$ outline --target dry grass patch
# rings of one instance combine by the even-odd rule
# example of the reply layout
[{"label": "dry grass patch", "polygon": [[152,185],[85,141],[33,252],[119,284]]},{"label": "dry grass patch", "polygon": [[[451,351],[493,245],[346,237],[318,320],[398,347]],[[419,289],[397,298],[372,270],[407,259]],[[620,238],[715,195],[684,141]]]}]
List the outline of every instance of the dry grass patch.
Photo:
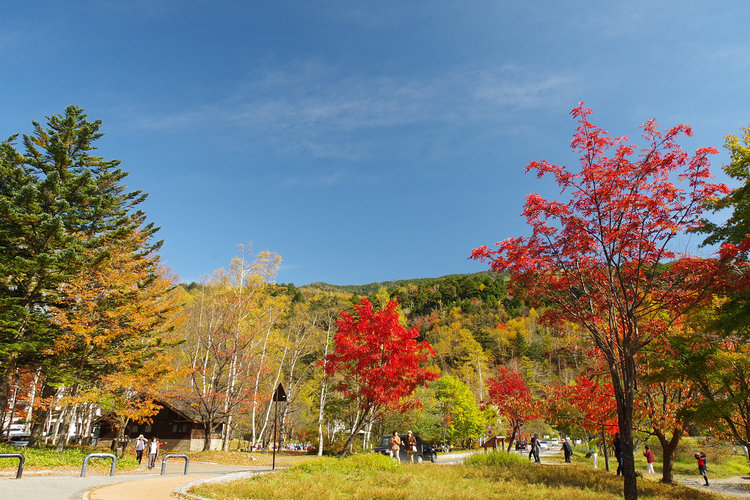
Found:
[{"label": "dry grass patch", "polygon": [[[244,498],[343,499],[366,499],[377,498],[396,499],[419,498],[460,499],[498,499],[517,500],[520,494],[526,499],[550,500],[591,499],[621,499],[622,480],[611,474],[575,466],[547,466],[530,464],[520,457],[505,453],[477,454],[467,465],[397,464],[387,457],[378,454],[358,455],[344,459],[324,457],[277,473],[257,477],[249,480],[217,485],[207,485],[194,489],[193,493],[220,500]],[[719,499],[716,495],[679,486],[667,486],[647,481],[640,484],[640,498]]]},{"label": "dry grass patch", "polygon": [[[195,462],[212,463],[224,465],[243,465],[272,466],[273,454],[264,452],[252,452],[254,453],[235,451],[205,451],[188,453],[191,462]],[[316,456],[307,454],[298,452],[276,452],[276,467],[290,467],[319,458]]]},{"label": "dry grass patch", "polygon": [[[623,480],[614,474],[584,466],[574,465],[540,465],[529,463],[517,455],[499,452],[488,454],[477,454],[466,460],[467,464],[486,476],[489,481],[505,478],[512,478],[535,488],[540,487],[551,489],[563,488],[575,491],[574,498],[578,498],[582,492],[591,492],[601,495],[597,498],[620,498],[622,494]],[[678,485],[666,485],[655,481],[639,479],[638,484],[639,498],[650,499],[718,499],[722,497],[703,490],[697,490]]]}]

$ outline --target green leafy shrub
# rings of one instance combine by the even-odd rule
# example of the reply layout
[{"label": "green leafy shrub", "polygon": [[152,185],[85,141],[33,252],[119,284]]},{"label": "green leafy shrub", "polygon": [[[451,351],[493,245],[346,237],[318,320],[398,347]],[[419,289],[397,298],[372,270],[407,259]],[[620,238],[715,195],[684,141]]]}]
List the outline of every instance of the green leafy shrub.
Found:
[{"label": "green leafy shrub", "polygon": [[326,474],[330,473],[343,474],[358,474],[364,472],[368,473],[373,472],[389,472],[400,470],[399,464],[389,457],[378,453],[369,453],[367,454],[358,454],[344,458],[323,457],[317,460],[306,462],[295,467],[294,469],[309,474]]},{"label": "green leafy shrub", "polygon": [[520,455],[519,454],[496,451],[489,453],[477,453],[467,458],[464,462],[466,465],[479,466],[498,466],[503,467],[523,465],[528,465],[528,460]]}]

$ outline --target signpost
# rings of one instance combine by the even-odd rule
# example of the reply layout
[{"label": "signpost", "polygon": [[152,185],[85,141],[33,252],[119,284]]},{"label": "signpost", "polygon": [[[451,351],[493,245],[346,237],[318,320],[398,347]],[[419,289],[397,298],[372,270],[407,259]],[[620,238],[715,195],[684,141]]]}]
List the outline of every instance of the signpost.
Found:
[{"label": "signpost", "polygon": [[278,406],[278,401],[287,401],[287,396],[281,383],[280,382],[277,388],[273,395],[273,399],[272,399],[275,403],[274,430],[273,435],[273,449],[272,470],[275,470],[275,459],[277,443],[277,428]]}]

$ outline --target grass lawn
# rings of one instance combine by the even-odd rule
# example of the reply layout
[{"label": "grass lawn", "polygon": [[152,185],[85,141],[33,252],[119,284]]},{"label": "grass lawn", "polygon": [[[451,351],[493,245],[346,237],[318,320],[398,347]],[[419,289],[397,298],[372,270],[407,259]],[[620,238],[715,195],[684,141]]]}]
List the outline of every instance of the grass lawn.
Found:
[{"label": "grass lawn", "polygon": [[[20,453],[26,455],[25,470],[56,470],[81,469],[85,456],[90,453],[99,452],[109,453],[110,449],[87,447],[68,447],[59,453],[54,447],[45,447],[38,449],[0,445],[0,453]],[[271,466],[273,457],[271,453],[260,453],[209,451],[188,454],[191,462],[204,462],[228,465],[248,465]],[[276,467],[290,467],[318,457],[298,452],[281,452],[276,454]],[[135,453],[131,446],[123,458],[117,458],[117,470],[125,471],[137,469],[138,465],[134,457]],[[107,459],[96,459],[90,459],[88,468],[95,471],[109,469],[111,462]],[[0,459],[0,471],[15,471],[18,464],[18,459]]]},{"label": "grass lawn", "polygon": [[[475,455],[464,465],[406,464],[398,465],[387,457],[377,454],[364,454],[342,459],[326,457],[310,461],[276,473],[230,483],[203,486],[193,489],[192,493],[215,499],[260,498],[332,499],[343,498],[392,498],[519,499],[621,499],[622,480],[613,475],[584,466],[541,466],[533,464],[516,455],[496,452]],[[709,492],[689,489],[678,485],[671,486],[652,481],[639,481],[639,498],[710,499],[723,498]]]},{"label": "grass lawn", "polygon": [[[673,470],[673,476],[698,476],[697,460],[693,457],[696,450],[705,450],[708,457],[708,470],[709,478],[724,478],[750,475],[750,462],[741,454],[733,454],[731,446],[725,443],[719,444],[708,444],[704,441],[691,438],[683,438],[677,449]],[[654,472],[653,478],[661,478],[662,472],[662,462],[661,449],[658,443],[651,443],[651,448],[655,455]],[[585,446],[577,446],[574,450],[573,463],[592,468],[590,459],[585,458]],[[636,470],[645,474],[647,466],[642,447],[634,455]],[[610,468],[613,472],[617,467],[617,461],[610,455]],[[604,469],[604,456],[600,452],[598,462],[599,469]],[[562,453],[557,457],[552,457],[547,461],[563,462]]]},{"label": "grass lawn", "polygon": [[[0,445],[0,453],[20,453],[24,455],[26,460],[24,470],[35,469],[51,470],[56,469],[81,469],[85,456],[90,453],[110,453],[109,449],[86,447],[68,447],[61,451],[57,451],[54,447],[48,446],[37,449],[33,448]],[[138,466],[134,456],[126,456],[117,460],[117,470],[133,470]],[[109,469],[112,462],[108,459],[99,459],[95,458],[90,460],[87,468],[95,471]],[[0,470],[7,471],[16,471],[19,460],[3,458],[0,462]]]}]

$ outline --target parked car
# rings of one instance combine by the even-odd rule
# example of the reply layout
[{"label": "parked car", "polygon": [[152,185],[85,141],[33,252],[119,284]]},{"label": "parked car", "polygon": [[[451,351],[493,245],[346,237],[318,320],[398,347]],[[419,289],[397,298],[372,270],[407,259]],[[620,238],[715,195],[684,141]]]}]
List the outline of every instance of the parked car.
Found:
[{"label": "parked car", "polygon": [[549,450],[549,443],[545,440],[540,440],[540,449],[547,450]]},{"label": "parked car", "polygon": [[11,434],[9,438],[6,442],[8,445],[23,447],[28,446],[31,436],[30,434]]},{"label": "parked car", "polygon": [[[430,446],[424,443],[418,435],[415,435],[417,442],[417,451],[414,455],[414,462],[421,463],[426,460],[433,462],[435,462],[437,458],[437,450]],[[385,455],[389,455],[390,440],[391,436],[387,435],[382,438],[378,446],[373,449],[373,452],[381,453]],[[406,446],[402,445],[400,448],[399,457],[402,462],[410,460],[406,451]],[[400,435],[401,443],[406,443],[407,437],[406,435]]]},{"label": "parked car", "polygon": [[553,446],[557,446],[559,445],[559,441],[558,438],[552,438],[550,441],[550,445]]}]

